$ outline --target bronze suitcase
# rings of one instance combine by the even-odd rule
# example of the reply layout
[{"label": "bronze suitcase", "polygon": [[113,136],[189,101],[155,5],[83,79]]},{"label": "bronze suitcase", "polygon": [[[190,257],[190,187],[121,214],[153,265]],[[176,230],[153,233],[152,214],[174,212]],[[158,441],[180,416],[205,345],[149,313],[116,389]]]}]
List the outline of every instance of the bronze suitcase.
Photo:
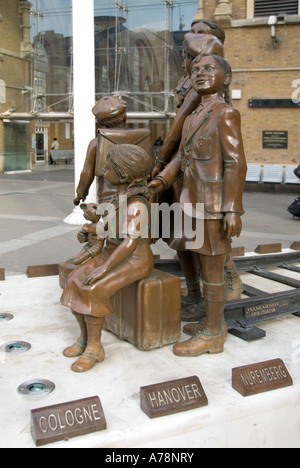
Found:
[{"label": "bronze suitcase", "polygon": [[177,342],[180,338],[181,334],[181,282],[179,277],[155,269],[152,275],[129,286],[119,291],[115,296],[114,313],[106,317],[106,330],[112,332],[121,339],[129,342],[135,345],[138,349],[146,351]]}]

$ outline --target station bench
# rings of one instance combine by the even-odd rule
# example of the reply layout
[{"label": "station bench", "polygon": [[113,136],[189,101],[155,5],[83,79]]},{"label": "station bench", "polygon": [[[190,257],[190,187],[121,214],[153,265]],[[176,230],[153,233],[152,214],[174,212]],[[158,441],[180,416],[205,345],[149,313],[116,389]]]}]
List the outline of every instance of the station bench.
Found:
[{"label": "station bench", "polygon": [[65,164],[67,164],[74,161],[74,150],[50,150],[51,159],[53,163],[54,164],[58,164],[56,163],[60,161],[65,162]]},{"label": "station bench", "polygon": [[260,182],[264,183],[287,184],[299,184],[299,180],[294,173],[294,171],[297,167],[297,165],[280,165],[272,164],[268,165],[254,164],[249,163],[247,169],[246,182]]}]

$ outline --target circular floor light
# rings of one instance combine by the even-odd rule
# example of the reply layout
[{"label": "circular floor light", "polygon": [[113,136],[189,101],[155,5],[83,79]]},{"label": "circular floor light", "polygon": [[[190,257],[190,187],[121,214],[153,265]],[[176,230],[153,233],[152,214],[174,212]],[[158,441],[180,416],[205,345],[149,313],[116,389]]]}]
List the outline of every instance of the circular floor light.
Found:
[{"label": "circular floor light", "polygon": [[14,341],[16,342],[12,342],[6,343],[1,346],[1,350],[7,353],[12,354],[16,354],[23,353],[27,351],[31,348],[31,345],[29,343],[21,341]]},{"label": "circular floor light", "polygon": [[7,313],[0,313],[0,323],[2,322],[6,322],[11,320],[15,317],[11,314]]},{"label": "circular floor light", "polygon": [[36,397],[45,396],[49,394],[54,391],[55,387],[54,383],[51,382],[47,380],[41,379],[37,379],[35,380],[31,380],[23,383],[19,386],[17,390],[20,395],[30,397]]}]

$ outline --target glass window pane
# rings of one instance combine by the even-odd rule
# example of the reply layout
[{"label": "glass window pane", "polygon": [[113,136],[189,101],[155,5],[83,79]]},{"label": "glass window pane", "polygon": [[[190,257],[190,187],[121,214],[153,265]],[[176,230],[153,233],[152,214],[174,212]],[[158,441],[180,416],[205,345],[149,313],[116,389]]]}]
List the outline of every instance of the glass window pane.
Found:
[{"label": "glass window pane", "polygon": [[68,112],[72,107],[72,19],[71,0],[32,0],[31,27],[31,39],[33,48],[32,63],[32,112],[45,112],[49,111],[60,112]]},{"label": "glass window pane", "polygon": [[190,27],[198,7],[198,1],[130,0],[109,1],[95,0],[95,20],[96,68],[96,98],[118,91],[129,102],[129,111],[140,112],[173,112],[172,92],[176,86],[183,72],[182,67],[182,45],[184,34]]}]

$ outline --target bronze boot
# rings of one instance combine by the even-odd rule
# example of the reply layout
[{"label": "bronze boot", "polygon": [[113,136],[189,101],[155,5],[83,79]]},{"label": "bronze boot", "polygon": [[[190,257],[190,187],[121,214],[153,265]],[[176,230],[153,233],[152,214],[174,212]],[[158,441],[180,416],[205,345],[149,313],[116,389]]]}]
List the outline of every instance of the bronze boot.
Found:
[{"label": "bronze boot", "polygon": [[226,285],[227,295],[227,301],[233,300],[237,300],[241,298],[243,291],[243,284],[235,264],[230,255],[229,255],[226,262],[224,276]]},{"label": "bronze boot", "polygon": [[223,352],[228,330],[223,318],[226,294],[225,283],[215,284],[204,283],[204,294],[206,305],[206,314],[205,325],[199,325],[199,329],[197,333],[188,340],[184,342],[177,343],[173,347],[174,354],[178,356],[188,357],[197,356],[207,353],[214,354]]},{"label": "bronze boot", "polygon": [[77,340],[72,346],[68,347],[63,351],[63,355],[68,358],[77,357],[83,354],[84,351],[87,345],[87,329],[84,316],[73,311],[72,312],[79,325],[81,333],[79,338]]},{"label": "bronze boot", "polygon": [[87,325],[88,341],[87,346],[84,352],[78,360],[74,362],[71,368],[73,372],[81,373],[85,372],[93,368],[96,363],[102,362],[105,358],[105,352],[103,347],[101,343],[101,335],[104,319],[100,318],[86,316],[85,319]]},{"label": "bronze boot", "polygon": [[[205,326],[205,319],[203,319],[199,322],[193,323],[189,323],[185,325],[184,324],[183,331],[188,335],[193,336],[200,332],[200,331],[204,330]],[[222,323],[222,330],[225,330],[227,326],[225,320]]]}]

